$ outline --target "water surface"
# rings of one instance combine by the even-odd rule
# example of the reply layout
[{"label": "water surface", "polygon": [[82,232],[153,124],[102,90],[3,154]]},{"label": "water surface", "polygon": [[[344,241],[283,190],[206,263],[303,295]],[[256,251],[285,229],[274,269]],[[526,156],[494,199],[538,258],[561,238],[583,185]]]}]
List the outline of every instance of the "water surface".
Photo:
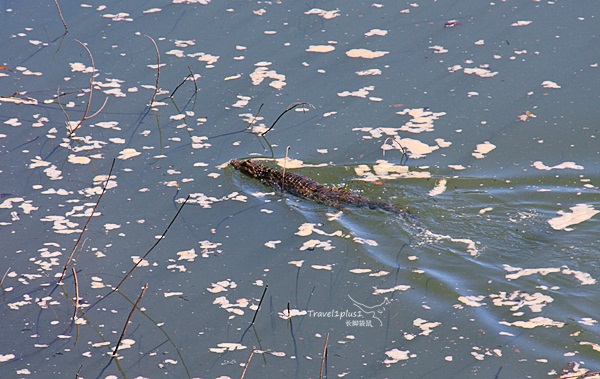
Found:
[{"label": "water surface", "polygon": [[[600,371],[597,316],[598,186],[598,24],[596,3],[428,1],[408,4],[345,2],[231,2],[191,1],[61,4],[68,34],[53,3],[32,7],[20,2],[6,2],[0,16],[3,57],[0,70],[0,232],[2,241],[3,343],[0,352],[0,372],[7,377],[77,376],[86,377],[338,377],[558,377],[572,360],[581,370]],[[331,208],[275,191],[225,165],[229,160],[262,156],[264,163],[375,199],[408,206],[415,219],[375,210]],[[116,292],[112,291],[161,236],[165,235]],[[286,113],[264,138],[259,136],[294,102],[309,102]],[[129,318],[144,285],[148,288]],[[111,356],[122,334],[117,360]],[[57,283],[72,252],[65,278]]]}]

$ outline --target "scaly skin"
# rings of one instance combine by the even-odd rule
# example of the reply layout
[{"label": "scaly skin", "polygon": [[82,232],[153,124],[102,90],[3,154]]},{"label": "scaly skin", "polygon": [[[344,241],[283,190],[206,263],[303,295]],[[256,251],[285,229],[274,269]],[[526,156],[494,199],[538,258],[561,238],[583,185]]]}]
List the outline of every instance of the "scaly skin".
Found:
[{"label": "scaly skin", "polygon": [[361,207],[366,207],[372,209],[380,209],[391,212],[400,214],[405,213],[411,213],[404,207],[399,207],[391,203],[371,200],[367,198],[348,191],[327,187],[309,178],[294,173],[286,172],[284,173],[251,160],[244,160],[240,161],[235,159],[229,162],[234,168],[251,177],[258,179],[278,191],[313,200],[331,207],[338,208],[343,208],[348,206]]}]

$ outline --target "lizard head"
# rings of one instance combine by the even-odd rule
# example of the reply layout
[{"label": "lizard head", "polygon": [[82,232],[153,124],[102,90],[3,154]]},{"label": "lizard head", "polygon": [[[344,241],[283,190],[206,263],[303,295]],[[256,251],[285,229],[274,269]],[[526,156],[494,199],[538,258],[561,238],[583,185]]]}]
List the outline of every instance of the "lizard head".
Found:
[{"label": "lizard head", "polygon": [[261,178],[263,170],[263,166],[250,160],[244,160],[240,161],[236,159],[230,160],[230,163],[235,169],[240,171],[252,177],[257,178]]}]

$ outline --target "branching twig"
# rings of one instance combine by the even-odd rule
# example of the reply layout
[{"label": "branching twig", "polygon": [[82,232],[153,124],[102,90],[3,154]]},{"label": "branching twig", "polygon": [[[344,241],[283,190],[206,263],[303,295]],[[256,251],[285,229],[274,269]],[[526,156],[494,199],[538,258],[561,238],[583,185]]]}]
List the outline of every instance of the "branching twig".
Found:
[{"label": "branching twig", "polygon": [[190,197],[190,195],[188,195],[175,215],[163,233],[160,237],[150,249],[141,257],[127,273],[115,288],[113,291],[116,291],[132,273],[138,266],[150,253],[164,238],[166,234],[186,204]]},{"label": "branching twig", "polygon": [[128,316],[124,326],[123,330],[117,343],[114,352],[112,353],[113,357],[116,356],[119,346],[121,342],[122,341],[131,318],[134,312],[148,287],[148,283],[146,283],[141,292],[137,300],[133,306]]},{"label": "branching twig", "polygon": [[54,0],[61,20],[65,29],[65,34],[68,33],[68,28],[62,14],[61,9],[58,3],[58,0]]},{"label": "branching twig", "polygon": [[148,35],[144,35],[149,39],[150,39],[154,46],[157,56],[157,72],[155,86],[155,90],[152,99],[150,103],[150,108],[153,105],[158,93],[159,89],[160,67],[160,55],[158,47],[154,39]]},{"label": "branching twig", "polygon": [[279,116],[271,126],[264,132],[259,135],[263,136],[266,135],[275,125],[283,115],[292,110],[298,106],[303,105],[307,105],[314,109],[316,108],[311,104],[306,102],[296,102],[291,104],[279,115]]},{"label": "branching twig", "polygon": [[94,207],[90,216],[86,222],[75,244],[65,265],[59,281],[60,282],[62,281],[70,263],[73,257],[77,247],[81,239],[87,228],[89,223],[94,215],[99,204],[106,190],[116,161],[117,160],[113,159],[110,170],[102,191]]}]

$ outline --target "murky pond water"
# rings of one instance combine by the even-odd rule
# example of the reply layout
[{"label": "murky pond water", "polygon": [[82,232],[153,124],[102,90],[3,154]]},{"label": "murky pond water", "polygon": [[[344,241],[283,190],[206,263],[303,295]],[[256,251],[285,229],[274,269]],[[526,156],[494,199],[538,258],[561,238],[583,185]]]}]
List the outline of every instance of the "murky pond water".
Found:
[{"label": "murky pond water", "polygon": [[[597,322],[600,150],[598,143],[599,95],[598,5],[594,2],[373,2],[219,2],[207,0],[77,3],[59,2],[68,34],[54,2],[37,5],[6,1],[0,14],[2,57],[0,70],[0,237],[3,243],[1,273],[3,342],[0,346],[0,377],[108,377],[304,377],[585,378],[600,370],[600,335]],[[376,209],[334,208],[277,191],[233,169],[227,162],[251,157],[270,167],[293,172],[372,199],[409,207],[410,217]],[[281,117],[270,132],[261,136],[287,108],[304,101]]]}]

